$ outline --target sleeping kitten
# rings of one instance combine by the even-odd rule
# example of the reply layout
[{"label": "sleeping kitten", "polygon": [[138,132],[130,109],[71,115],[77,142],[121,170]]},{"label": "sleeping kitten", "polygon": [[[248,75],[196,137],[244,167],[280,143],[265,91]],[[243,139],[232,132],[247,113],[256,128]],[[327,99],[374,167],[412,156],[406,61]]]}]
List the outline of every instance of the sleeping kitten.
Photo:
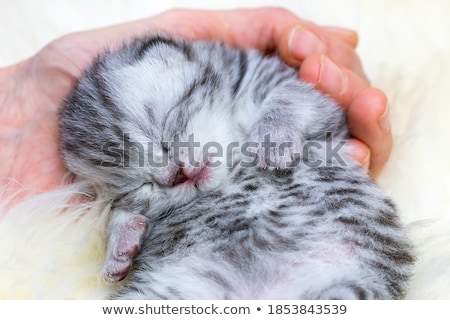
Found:
[{"label": "sleeping kitten", "polygon": [[109,225],[104,276],[109,281],[122,280],[128,273],[137,254],[130,280],[116,298],[172,298],[197,299],[232,298],[237,299],[276,298],[400,298],[405,289],[413,261],[411,250],[391,203],[345,152],[341,152],[337,160],[327,154],[331,134],[336,141],[348,137],[344,112],[329,99],[298,80],[296,71],[286,66],[276,57],[227,47],[220,43],[204,41],[186,42],[159,35],[151,35],[126,45],[119,50],[107,52],[96,60],[80,80],[65,103],[60,120],[62,148],[68,168],[80,178],[91,182],[94,187],[107,193],[113,201]]}]

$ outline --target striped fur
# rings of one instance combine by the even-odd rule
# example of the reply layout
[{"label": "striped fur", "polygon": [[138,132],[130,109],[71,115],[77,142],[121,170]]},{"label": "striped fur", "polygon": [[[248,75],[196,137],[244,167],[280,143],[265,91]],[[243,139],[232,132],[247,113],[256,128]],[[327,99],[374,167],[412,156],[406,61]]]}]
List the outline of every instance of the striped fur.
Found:
[{"label": "striped fur", "polygon": [[145,241],[126,285],[114,298],[119,299],[399,299],[404,295],[414,260],[411,247],[396,214],[394,205],[356,165],[345,168],[336,166],[326,167],[312,167],[304,166],[272,172],[255,168],[234,168],[227,182],[222,188],[205,193],[189,204],[164,212],[160,215],[151,234]]},{"label": "striped fur", "polygon": [[[90,182],[94,189],[106,193],[112,200],[104,276],[109,281],[121,281],[133,268],[124,288],[113,298],[178,299],[351,299],[386,299],[402,297],[410,275],[413,257],[393,204],[343,150],[339,153],[340,161],[334,161],[328,152],[330,133],[337,143],[349,137],[344,112],[328,98],[297,78],[297,71],[283,64],[276,56],[263,56],[255,51],[230,48],[220,43],[207,41],[185,42],[161,35],[149,35],[99,57],[86,72],[65,102],[60,121],[62,148],[68,168],[80,179]],[[191,136],[200,149],[175,153],[174,141],[188,142]],[[202,150],[212,142],[223,147],[223,155],[205,155]],[[282,154],[272,148],[268,153],[262,145],[268,135],[275,148],[291,142]],[[250,149],[227,148],[236,144],[241,146],[247,142],[254,143]],[[293,158],[298,162],[293,168],[285,168]],[[248,151],[256,157],[248,162]],[[310,142],[314,148],[304,149]]]}]

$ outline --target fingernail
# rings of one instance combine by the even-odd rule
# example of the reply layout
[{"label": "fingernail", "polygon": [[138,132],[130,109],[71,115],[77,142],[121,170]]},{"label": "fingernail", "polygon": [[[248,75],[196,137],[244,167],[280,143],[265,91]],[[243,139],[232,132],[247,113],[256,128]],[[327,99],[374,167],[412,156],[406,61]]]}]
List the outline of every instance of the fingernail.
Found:
[{"label": "fingernail", "polygon": [[348,79],[345,73],[332,61],[323,54],[321,57],[321,64],[319,74],[318,84],[321,89],[331,95],[340,95],[347,90],[348,83]]},{"label": "fingernail", "polygon": [[330,32],[341,34],[347,36],[357,36],[357,32],[354,30],[342,27],[332,26],[326,26],[323,28]]},{"label": "fingernail", "polygon": [[370,160],[371,156],[370,149],[367,148],[361,141],[354,139],[350,139],[347,143],[348,150],[350,155],[357,161],[366,169],[368,170],[369,168]]},{"label": "fingernail", "polygon": [[378,120],[379,127],[380,127],[383,131],[388,132],[391,130],[390,117],[390,106],[388,102],[386,104],[385,110]]},{"label": "fingernail", "polygon": [[291,32],[288,43],[288,52],[291,57],[301,60],[312,54],[317,53],[323,52],[324,46],[321,40],[314,34],[301,26],[296,26]]},{"label": "fingernail", "polygon": [[356,31],[350,29],[339,27],[335,27],[332,26],[328,27],[324,27],[325,30],[346,39],[347,43],[348,43],[354,47],[356,47],[359,39],[358,34]]}]

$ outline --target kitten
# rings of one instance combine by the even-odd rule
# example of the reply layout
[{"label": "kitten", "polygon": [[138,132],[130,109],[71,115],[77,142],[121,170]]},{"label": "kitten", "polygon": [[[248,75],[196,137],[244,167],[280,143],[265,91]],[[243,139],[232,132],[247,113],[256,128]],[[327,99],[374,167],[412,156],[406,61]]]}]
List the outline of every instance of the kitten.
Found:
[{"label": "kitten", "polygon": [[263,56],[255,51],[230,48],[218,42],[201,41],[187,42],[160,35],[149,35],[99,57],[85,73],[65,102],[60,121],[62,148],[68,168],[80,178],[91,182],[95,188],[104,190],[112,200],[104,275],[108,281],[120,281],[127,275],[135,258],[134,268],[127,285],[115,298],[212,298],[383,298],[400,298],[406,286],[413,259],[410,246],[398,221],[393,205],[344,151],[337,161],[327,154],[330,134],[337,141],[348,137],[344,112],[329,99],[297,79],[297,73],[274,56]]}]

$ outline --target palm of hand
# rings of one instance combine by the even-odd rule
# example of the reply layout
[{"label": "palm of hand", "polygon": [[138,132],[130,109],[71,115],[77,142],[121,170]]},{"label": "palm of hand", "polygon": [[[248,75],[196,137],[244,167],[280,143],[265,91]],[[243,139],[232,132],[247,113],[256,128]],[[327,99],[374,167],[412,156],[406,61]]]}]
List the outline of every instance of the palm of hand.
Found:
[{"label": "palm of hand", "polygon": [[[82,46],[77,46],[75,39],[67,37],[56,41],[46,47],[35,56],[15,66],[14,81],[9,83],[8,87],[4,88],[5,92],[3,101],[0,101],[0,125],[4,128],[0,140],[2,158],[6,160],[0,167],[0,177],[9,177],[1,184],[8,183],[11,190],[28,189],[37,192],[49,190],[61,185],[67,173],[60,155],[58,131],[58,111],[64,98],[69,92],[83,68],[92,59],[92,54],[84,50]],[[73,61],[77,61],[76,65]]]}]

